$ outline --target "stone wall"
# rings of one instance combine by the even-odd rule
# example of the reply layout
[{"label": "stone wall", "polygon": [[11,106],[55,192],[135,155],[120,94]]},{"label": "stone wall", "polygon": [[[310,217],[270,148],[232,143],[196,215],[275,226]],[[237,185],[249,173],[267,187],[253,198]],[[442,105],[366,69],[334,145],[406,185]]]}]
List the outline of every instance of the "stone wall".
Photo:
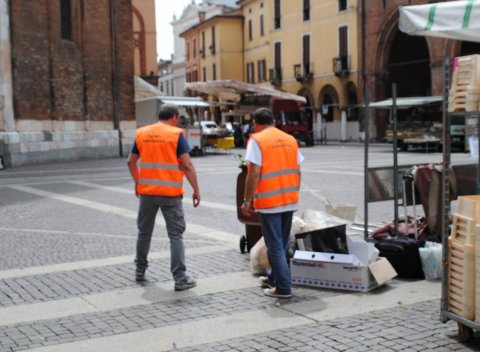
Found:
[{"label": "stone wall", "polygon": [[[119,156],[122,144],[129,144],[130,129],[135,129],[133,71],[131,0],[102,0],[72,1],[72,40],[61,39],[60,1],[37,0],[33,2],[10,0],[11,70],[14,84],[12,89],[15,118],[14,130],[0,126],[0,146],[3,139],[5,158],[7,165],[17,165],[88,158]],[[118,37],[118,50],[114,51],[114,39],[112,33],[112,3],[116,6]]]}]

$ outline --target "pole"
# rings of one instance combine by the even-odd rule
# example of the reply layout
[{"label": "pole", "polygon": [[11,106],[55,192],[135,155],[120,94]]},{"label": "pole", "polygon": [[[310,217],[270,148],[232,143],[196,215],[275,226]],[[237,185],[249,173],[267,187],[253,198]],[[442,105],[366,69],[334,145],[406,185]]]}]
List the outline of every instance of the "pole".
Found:
[{"label": "pole", "polygon": [[395,237],[398,236],[398,197],[399,193],[398,188],[398,158],[397,127],[397,110],[396,93],[396,83],[392,83],[392,106],[393,130],[393,177],[394,183],[393,188],[394,210],[394,214],[395,234],[394,232]]},{"label": "pole", "polygon": [[119,156],[123,158],[122,135],[120,123],[120,72],[119,49],[118,31],[117,14],[117,5],[116,0],[111,0],[111,7],[110,5],[111,13],[112,30],[113,52],[113,98],[114,102],[113,111],[113,121],[114,129],[118,131],[119,145]]},{"label": "pole", "polygon": [[450,119],[448,113],[448,102],[449,86],[451,77],[450,66],[450,61],[447,56],[444,60],[444,80],[443,93],[442,124],[443,126],[442,135],[442,203],[441,212],[442,216],[441,223],[442,252],[443,272],[441,293],[441,308],[440,317],[442,322],[449,321],[445,314],[448,310],[449,306],[448,299],[448,247],[450,203],[450,179],[449,181],[451,144],[450,131]]},{"label": "pole", "polygon": [[369,236],[368,231],[368,209],[369,193],[368,170],[368,164],[369,146],[370,132],[369,134],[370,126],[370,105],[370,94],[367,86],[365,86],[365,106],[366,106],[364,127],[365,131],[364,150],[364,238],[366,242]]}]

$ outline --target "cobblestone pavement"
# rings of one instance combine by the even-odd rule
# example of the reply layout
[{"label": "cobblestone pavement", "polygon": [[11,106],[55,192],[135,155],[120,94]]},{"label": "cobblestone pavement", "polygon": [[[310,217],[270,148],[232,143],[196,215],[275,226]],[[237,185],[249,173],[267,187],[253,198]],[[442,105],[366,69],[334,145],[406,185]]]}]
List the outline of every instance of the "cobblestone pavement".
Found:
[{"label": "cobblestone pavement", "polygon": [[[162,219],[158,217],[152,244],[146,284],[137,284],[133,279],[133,256],[135,243],[137,202],[124,158],[94,160],[0,170],[0,333],[0,351],[164,351],[168,350],[197,351],[459,351],[480,350],[479,338],[476,333],[468,343],[460,343],[456,322],[440,323],[440,282],[395,280],[367,294],[295,286],[294,297],[286,302],[273,300],[264,296],[249,270],[249,256],[239,252],[239,239],[245,228],[237,219],[235,191],[239,160],[233,155],[244,150],[229,153],[208,154],[194,159],[202,191],[202,205],[195,210],[191,204],[191,190],[187,187],[184,206],[187,220],[186,240],[188,273],[199,281],[196,288],[182,292],[174,292],[169,267],[169,246]],[[308,209],[323,210],[325,197],[335,204],[353,204],[357,206],[357,221],[362,222],[363,206],[363,147],[353,145],[332,145],[301,149],[306,158],[302,168],[301,211]],[[393,205],[388,202],[368,205],[372,222],[392,220]],[[410,164],[441,161],[441,154],[400,153],[400,164]],[[392,164],[389,146],[371,148],[371,166],[383,166]],[[468,154],[454,154],[453,162],[469,162]]]}]

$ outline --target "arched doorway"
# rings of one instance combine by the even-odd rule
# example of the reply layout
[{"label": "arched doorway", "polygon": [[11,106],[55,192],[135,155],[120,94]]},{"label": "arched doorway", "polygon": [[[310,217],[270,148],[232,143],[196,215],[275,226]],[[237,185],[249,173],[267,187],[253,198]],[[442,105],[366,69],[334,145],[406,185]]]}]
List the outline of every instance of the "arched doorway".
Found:
[{"label": "arched doorway", "polygon": [[338,94],[334,87],[330,85],[326,85],[321,91],[319,100],[320,106],[320,110],[323,119],[327,122],[333,122],[335,119],[335,109],[339,110],[338,109],[339,103],[339,99]]},{"label": "arched doorway", "polygon": [[[398,30],[398,18],[392,17],[390,24],[384,32],[383,46],[379,48],[380,57],[378,69],[380,80],[376,82],[379,89],[376,94],[376,100],[381,100],[392,97],[392,84],[396,83],[396,97],[430,96],[432,92],[432,83],[430,63],[430,55],[427,43],[424,37],[416,36],[410,36]],[[382,140],[386,134],[386,130],[390,127],[388,123],[391,119],[387,110],[375,110],[376,139]],[[399,121],[404,120],[412,111],[398,110],[397,117]]]},{"label": "arched doorway", "polygon": [[319,100],[319,111],[321,115],[321,124],[320,128],[321,132],[320,134],[322,143],[328,139],[339,140],[341,139],[341,126],[339,106],[339,97],[338,93],[334,87],[330,85],[326,85],[320,92],[318,102]]},{"label": "arched doorway", "polygon": [[309,137],[307,141],[307,145],[313,145],[313,140],[314,140],[313,136],[314,124],[314,116],[315,112],[313,98],[311,93],[309,89],[304,87],[297,94],[297,95],[305,97],[307,101],[306,102],[304,106],[305,116],[305,118],[308,124],[308,128],[311,132]]},{"label": "arched doorway", "polygon": [[346,83],[344,90],[345,91],[346,103],[345,109],[346,121],[342,120],[342,123],[347,125],[343,127],[345,135],[343,136],[348,140],[357,140],[361,137],[360,132],[360,123],[359,125],[360,115],[358,101],[357,86],[352,82],[350,81]]},{"label": "arched doorway", "polygon": [[387,66],[388,77],[386,91],[389,98],[392,94],[391,89],[392,83],[396,83],[398,97],[419,96],[427,96],[431,95],[431,77],[429,53],[427,44],[424,37],[416,36],[410,36],[397,30],[390,49]]},{"label": "arched doorway", "polygon": [[136,7],[132,5],[133,38],[134,48],[134,64],[135,74],[142,76],[146,76],[146,56],[145,49],[146,43],[145,34],[145,23],[143,17],[141,13]]},{"label": "arched doorway", "polygon": [[358,101],[357,88],[353,82],[347,82],[345,89],[346,93],[347,101],[347,120],[350,121],[358,121],[359,119],[359,112]]}]

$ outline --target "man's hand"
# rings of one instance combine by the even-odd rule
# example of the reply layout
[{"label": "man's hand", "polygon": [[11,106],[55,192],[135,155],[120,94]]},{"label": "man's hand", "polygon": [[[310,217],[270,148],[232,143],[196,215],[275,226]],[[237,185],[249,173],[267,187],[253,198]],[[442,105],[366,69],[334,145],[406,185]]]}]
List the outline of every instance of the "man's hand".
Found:
[{"label": "man's hand", "polygon": [[194,207],[198,207],[200,203],[201,199],[200,194],[198,192],[194,192],[192,197],[193,199],[193,205]]},{"label": "man's hand", "polygon": [[241,211],[244,216],[249,217],[254,213],[254,210],[251,203],[249,202],[245,203],[243,203],[241,207]]}]

